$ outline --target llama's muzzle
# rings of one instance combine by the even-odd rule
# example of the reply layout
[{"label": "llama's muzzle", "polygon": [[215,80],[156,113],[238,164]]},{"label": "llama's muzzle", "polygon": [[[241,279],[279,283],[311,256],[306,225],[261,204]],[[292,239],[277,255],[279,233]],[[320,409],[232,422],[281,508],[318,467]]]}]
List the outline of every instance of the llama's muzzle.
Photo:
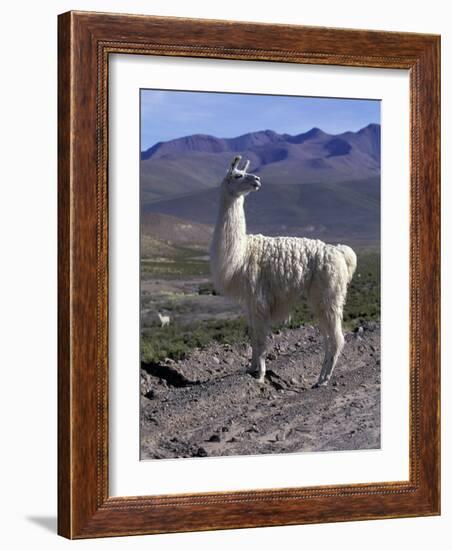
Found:
[{"label": "llama's muzzle", "polygon": [[260,189],[261,185],[260,177],[256,176],[255,176],[253,184],[252,184],[255,190],[256,190]]}]

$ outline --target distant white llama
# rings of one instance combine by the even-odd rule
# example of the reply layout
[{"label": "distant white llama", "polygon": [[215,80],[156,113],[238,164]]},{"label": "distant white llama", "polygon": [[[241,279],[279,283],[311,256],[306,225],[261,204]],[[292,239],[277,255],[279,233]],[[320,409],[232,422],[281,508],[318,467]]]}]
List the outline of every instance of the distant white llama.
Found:
[{"label": "distant white llama", "polygon": [[266,346],[271,323],[287,320],[303,293],[313,313],[317,317],[324,340],[325,355],[317,386],[326,385],[332,374],[336,362],[344,344],[342,329],[342,315],[348,287],[356,267],[356,255],[350,247],[343,245],[330,245],[318,240],[290,237],[268,237],[261,235],[247,235],[244,208],[244,197],[252,191],[258,191],[261,186],[260,177],[247,173],[249,160],[241,171],[238,167],[241,157],[236,155],[221,185],[220,206],[210,252],[210,263],[214,286],[218,292],[235,299],[241,303],[247,316],[251,335],[252,349],[252,371],[260,382],[264,382]]},{"label": "distant white llama", "polygon": [[170,319],[169,315],[163,315],[159,312],[158,311],[158,316],[162,327],[168,326],[170,323]]}]

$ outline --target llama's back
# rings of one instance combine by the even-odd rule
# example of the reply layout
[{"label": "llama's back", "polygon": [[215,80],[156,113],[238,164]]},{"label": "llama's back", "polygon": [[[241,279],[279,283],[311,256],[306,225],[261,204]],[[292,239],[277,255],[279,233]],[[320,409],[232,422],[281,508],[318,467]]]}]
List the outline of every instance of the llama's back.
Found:
[{"label": "llama's back", "polygon": [[[336,245],[328,244],[318,239],[313,239],[297,237],[270,237],[258,234],[247,236],[247,264],[252,267],[255,272],[257,269],[270,270],[273,278],[278,278],[287,283],[292,280],[298,285],[305,282],[316,271],[320,271],[326,266],[330,266],[336,263],[341,263],[344,258],[347,271],[347,284],[351,281],[357,265],[357,258],[355,253],[349,246],[340,244]],[[340,256],[336,255],[339,250]]]}]

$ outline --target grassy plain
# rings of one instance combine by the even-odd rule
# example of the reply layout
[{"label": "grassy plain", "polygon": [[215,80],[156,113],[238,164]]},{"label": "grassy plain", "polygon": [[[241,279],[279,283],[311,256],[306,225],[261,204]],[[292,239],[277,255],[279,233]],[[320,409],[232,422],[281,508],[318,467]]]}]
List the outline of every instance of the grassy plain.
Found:
[{"label": "grassy plain", "polygon": [[[146,240],[142,245],[141,277],[142,281],[141,304],[142,315],[141,326],[141,360],[145,363],[155,363],[166,358],[175,360],[184,359],[192,350],[207,347],[211,342],[230,343],[247,339],[247,329],[245,320],[236,304],[216,295],[209,280],[209,267],[207,251],[197,246],[180,246]],[[378,321],[380,317],[380,256],[379,247],[354,247],[358,257],[358,267],[349,289],[344,314],[344,330],[351,330],[365,321]],[[294,329],[306,324],[316,323],[303,299],[295,310],[287,327]],[[171,317],[170,326],[161,327],[157,317],[157,311],[163,311]]]}]

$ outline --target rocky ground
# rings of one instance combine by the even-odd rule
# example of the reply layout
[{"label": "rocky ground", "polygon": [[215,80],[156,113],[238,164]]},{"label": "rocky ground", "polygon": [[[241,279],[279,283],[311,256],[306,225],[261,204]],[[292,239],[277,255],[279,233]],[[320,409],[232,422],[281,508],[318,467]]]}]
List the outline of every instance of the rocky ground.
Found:
[{"label": "rocky ground", "polygon": [[267,380],[262,386],[247,371],[251,354],[250,344],[219,345],[213,343],[208,349],[196,350],[186,360],[175,362],[168,359],[159,364],[141,366],[141,459],[215,456],[338,450],[373,449],[380,447],[380,326],[375,323],[367,323],[352,333],[346,334],[346,344],[328,386],[312,389],[319,375],[323,355],[321,338],[317,329],[309,326],[293,330],[285,329],[271,336],[267,365]]}]

